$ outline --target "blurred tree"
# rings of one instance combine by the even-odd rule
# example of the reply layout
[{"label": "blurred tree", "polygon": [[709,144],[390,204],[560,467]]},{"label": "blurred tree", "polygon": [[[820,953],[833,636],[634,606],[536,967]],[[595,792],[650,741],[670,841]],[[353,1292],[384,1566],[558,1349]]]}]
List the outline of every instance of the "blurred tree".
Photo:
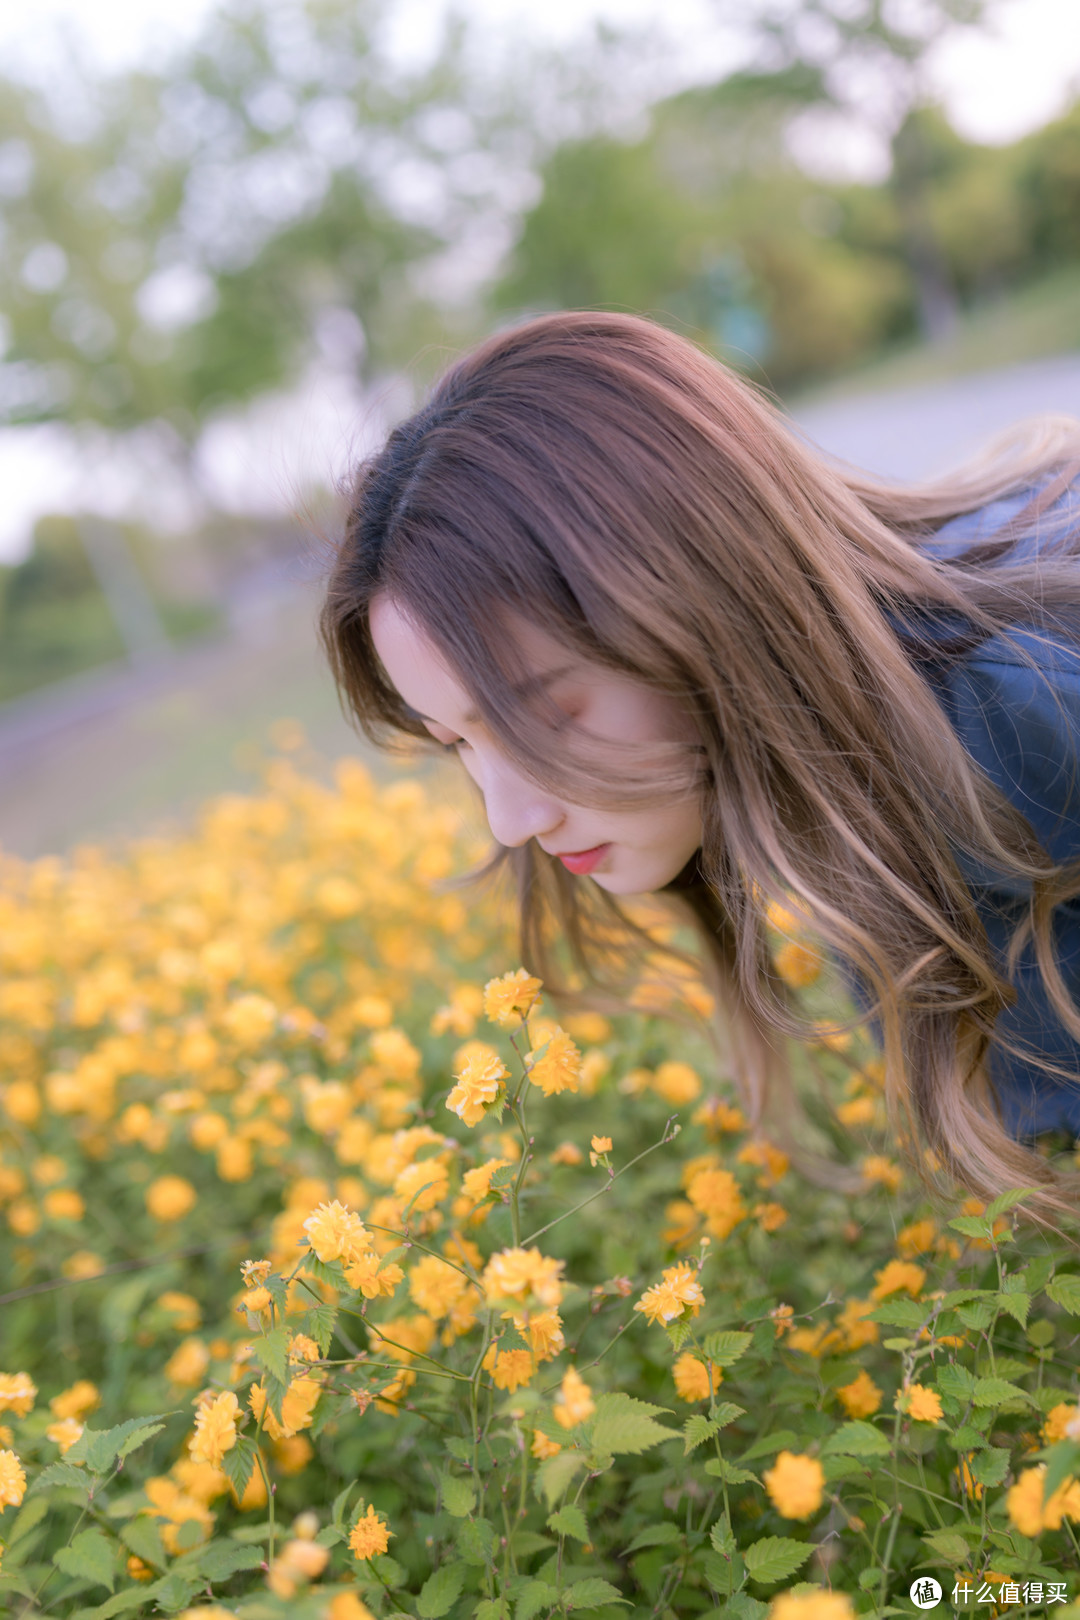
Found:
[{"label": "blurred tree", "polygon": [[905,5],[888,0],[714,0],[717,13],[757,39],[763,69],[776,72],[802,66],[821,76],[817,104],[869,124],[889,147],[892,163],[889,183],[902,226],[905,251],[914,278],[923,333],[933,341],[945,337],[953,327],[959,305],[930,201],[935,157],[922,113],[932,100],[927,70],[931,54],[944,35],[960,27],[977,28],[984,20],[987,0],[923,0]]}]

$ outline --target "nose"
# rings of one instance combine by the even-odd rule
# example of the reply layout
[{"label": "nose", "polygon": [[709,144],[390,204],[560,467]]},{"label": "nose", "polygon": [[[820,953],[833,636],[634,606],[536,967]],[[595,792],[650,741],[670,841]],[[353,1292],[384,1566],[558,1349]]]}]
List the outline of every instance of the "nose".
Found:
[{"label": "nose", "polygon": [[478,773],[478,780],[484,799],[487,818],[492,834],[501,845],[518,847],[534,837],[541,838],[555,831],[565,817],[560,803],[504,761],[497,762],[488,760]]}]

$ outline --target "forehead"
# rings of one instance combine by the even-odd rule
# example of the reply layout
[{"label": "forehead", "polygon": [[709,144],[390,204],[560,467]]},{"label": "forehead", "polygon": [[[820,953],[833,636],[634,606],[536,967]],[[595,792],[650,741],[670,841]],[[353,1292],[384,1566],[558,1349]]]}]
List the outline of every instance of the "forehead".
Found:
[{"label": "forehead", "polygon": [[[472,698],[422,627],[418,625],[389,594],[381,593],[372,600],[369,616],[373,643],[389,678],[406,704],[420,714],[453,728],[460,727],[472,705]],[[507,672],[510,677],[526,679],[563,666],[569,661],[566,651],[549,633],[519,615],[507,613],[504,622],[493,630],[506,641],[514,662]]]}]

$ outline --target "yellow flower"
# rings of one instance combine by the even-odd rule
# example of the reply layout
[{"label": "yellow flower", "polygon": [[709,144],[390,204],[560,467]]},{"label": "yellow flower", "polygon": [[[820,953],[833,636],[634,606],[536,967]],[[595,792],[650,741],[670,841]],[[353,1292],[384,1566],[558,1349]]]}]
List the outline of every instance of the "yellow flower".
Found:
[{"label": "yellow flower", "polygon": [[336,1200],[328,1203],[321,1203],[301,1224],[307,1234],[311,1250],[322,1263],[329,1264],[337,1260],[350,1261],[371,1247],[371,1238],[359,1216]]},{"label": "yellow flower", "polygon": [[936,1392],[918,1384],[912,1384],[897,1396],[896,1405],[914,1421],[937,1423],[942,1418],[942,1407],[940,1398]]},{"label": "yellow flower", "polygon": [[868,1418],[880,1408],[883,1398],[883,1392],[863,1368],[852,1382],[837,1388],[837,1394],[850,1418],[858,1419]]},{"label": "yellow flower", "polygon": [[688,1313],[692,1318],[698,1314],[704,1302],[704,1294],[693,1267],[685,1262],[663,1270],[661,1282],[646,1290],[633,1309],[642,1311],[650,1322],[666,1323],[683,1317]]},{"label": "yellow flower", "polygon": [[776,1202],[765,1202],[754,1206],[752,1213],[763,1231],[771,1233],[777,1230],[787,1222],[789,1212],[780,1204]]},{"label": "yellow flower", "polygon": [[862,1125],[869,1125],[874,1122],[877,1112],[877,1104],[872,1096],[857,1096],[838,1105],[836,1109],[837,1116],[841,1123],[850,1128]]},{"label": "yellow flower", "polygon": [[42,1208],[50,1218],[77,1221],[82,1219],[85,1213],[85,1202],[78,1192],[70,1188],[56,1188],[47,1192],[42,1199]]},{"label": "yellow flower", "polygon": [[364,1561],[387,1551],[389,1537],[394,1535],[377,1515],[373,1505],[368,1504],[366,1515],[359,1515],[352,1528],[349,1540],[349,1546],[357,1560]]},{"label": "yellow flower", "polygon": [[534,1357],[530,1351],[522,1348],[502,1350],[492,1343],[481,1363],[485,1370],[491,1372],[496,1386],[511,1392],[530,1381],[535,1371]]},{"label": "yellow flower", "polygon": [[431,1209],[445,1197],[449,1189],[448,1173],[445,1165],[437,1160],[429,1159],[404,1166],[393,1182],[393,1193],[405,1207],[416,1194],[413,1210],[423,1212]]},{"label": "yellow flower", "polygon": [[836,1331],[840,1337],[842,1350],[851,1352],[856,1351],[866,1345],[877,1343],[880,1337],[879,1324],[865,1319],[875,1307],[875,1301],[871,1299],[860,1300],[856,1298],[847,1301],[836,1319]]},{"label": "yellow flower", "polygon": [[773,1599],[768,1612],[767,1620],[855,1620],[855,1611],[851,1598],[841,1593],[831,1592],[823,1589],[817,1592],[801,1594],[781,1594]]},{"label": "yellow flower", "polygon": [[1034,1538],[1046,1530],[1059,1530],[1065,1517],[1074,1522],[1080,1520],[1080,1486],[1075,1479],[1067,1479],[1045,1503],[1043,1495],[1046,1466],[1041,1464],[1034,1468],[1025,1469],[1007,1494],[1006,1503],[1009,1520],[1023,1535]]},{"label": "yellow flower", "polygon": [[159,1298],[158,1302],[161,1308],[175,1318],[173,1325],[178,1332],[191,1333],[198,1329],[201,1324],[201,1309],[197,1300],[191,1295],[175,1291],[165,1291]]},{"label": "yellow flower", "polygon": [[226,1391],[200,1405],[196,1415],[194,1436],[189,1449],[193,1461],[220,1467],[225,1454],[235,1446],[237,1438],[236,1421],[239,1409],[238,1399],[232,1391]]},{"label": "yellow flower", "polygon": [[502,1312],[503,1317],[512,1319],[519,1333],[527,1340],[536,1359],[541,1361],[552,1359],[564,1349],[565,1342],[561,1318],[558,1311],[553,1308],[540,1311]]},{"label": "yellow flower", "polygon": [[777,973],[784,983],[795,990],[813,984],[820,976],[823,964],[820,954],[809,945],[796,941],[788,941],[776,951],[773,960]]},{"label": "yellow flower", "polygon": [[785,1518],[806,1519],[817,1511],[823,1499],[825,1479],[823,1467],[815,1458],[782,1449],[773,1468],[765,1471],[762,1476],[769,1496],[778,1512]]},{"label": "yellow flower", "polygon": [[709,1399],[722,1381],[722,1371],[714,1362],[707,1365],[691,1352],[683,1352],[673,1364],[673,1375],[677,1393],[683,1401],[693,1402]]},{"label": "yellow flower", "polygon": [[593,1135],[590,1140],[590,1166],[595,1167],[600,1156],[612,1152],[612,1138],[605,1136]]},{"label": "yellow flower", "polygon": [[722,1242],[747,1215],[747,1209],[734,1176],[730,1171],[718,1168],[706,1168],[697,1172],[691,1179],[687,1188],[687,1200],[705,1217],[708,1233]]},{"label": "yellow flower", "polygon": [[584,1156],[581,1149],[575,1144],[567,1140],[558,1145],[548,1157],[551,1164],[558,1165],[566,1165],[575,1166],[581,1164]]},{"label": "yellow flower", "polygon": [[274,1440],[288,1438],[311,1425],[314,1419],[314,1409],[321,1393],[321,1385],[312,1378],[301,1376],[290,1383],[282,1399],[282,1421],[277,1421],[268,1403],[262,1382],[253,1385],[249,1393],[249,1405],[260,1427]]},{"label": "yellow flower", "polygon": [[927,1218],[908,1224],[898,1233],[896,1243],[898,1251],[903,1258],[912,1259],[918,1255],[932,1250],[938,1235],[937,1225],[932,1219]]},{"label": "yellow flower", "polygon": [[193,1387],[201,1383],[210,1362],[209,1351],[205,1343],[198,1337],[189,1337],[181,1343],[165,1365],[164,1371],[172,1383],[182,1386]]},{"label": "yellow flower", "polygon": [[[167,1551],[174,1554],[181,1550],[178,1539],[181,1527],[189,1523],[197,1525],[201,1531],[200,1539],[205,1540],[213,1530],[214,1516],[207,1506],[181,1489],[176,1482],[166,1477],[157,1477],[147,1481],[143,1487],[151,1506],[140,1510],[148,1515],[164,1521],[161,1526],[162,1539]],[[189,1544],[185,1536],[185,1551]]]},{"label": "yellow flower", "polygon": [[179,1175],[165,1175],[158,1178],[147,1187],[145,1198],[146,1206],[152,1217],[163,1222],[171,1222],[182,1218],[193,1208],[197,1200],[196,1190],[189,1181]]},{"label": "yellow flower", "polygon": [[903,1173],[901,1169],[893,1160],[881,1155],[870,1155],[861,1160],[860,1169],[863,1179],[869,1184],[879,1184],[892,1192],[898,1191],[902,1185]]},{"label": "yellow flower", "polygon": [[74,1418],[69,1417],[58,1420],[47,1427],[46,1432],[47,1438],[59,1446],[61,1455],[65,1455],[80,1437],[84,1430],[84,1425]]},{"label": "yellow flower", "polygon": [[562,1300],[563,1286],[560,1275],[565,1265],[565,1261],[543,1256],[537,1247],[525,1249],[520,1247],[501,1251],[492,1256],[485,1267],[481,1280],[487,1300],[491,1303],[503,1299],[516,1300],[525,1303],[531,1298],[543,1306],[558,1306]]},{"label": "yellow flower", "polygon": [[375,1620],[375,1616],[351,1590],[338,1593],[331,1601],[327,1613],[327,1620]]},{"label": "yellow flower", "polygon": [[475,1126],[498,1099],[509,1073],[497,1052],[490,1048],[484,1049],[481,1042],[475,1044],[483,1049],[466,1058],[459,1074],[455,1075],[456,1084],[449,1093],[445,1105],[468,1126]]},{"label": "yellow flower", "polygon": [[528,974],[523,967],[492,979],[485,984],[483,994],[484,1015],[491,1021],[503,1027],[512,1027],[533,1008],[542,987],[542,980]]},{"label": "yellow flower", "polygon": [[737,1154],[737,1162],[758,1167],[762,1171],[757,1180],[759,1186],[767,1187],[771,1186],[785,1175],[790,1167],[790,1158],[785,1152],[766,1139],[762,1138],[744,1145]]},{"label": "yellow flower", "polygon": [[875,1285],[871,1292],[872,1300],[879,1301],[896,1292],[905,1291],[917,1298],[924,1286],[926,1278],[925,1270],[912,1262],[898,1259],[889,1261],[884,1268],[875,1272]]},{"label": "yellow flower", "polygon": [[534,1429],[530,1450],[532,1455],[540,1460],[544,1460],[559,1453],[562,1449],[561,1445],[547,1436],[540,1430]]},{"label": "yellow flower", "polygon": [[439,1318],[449,1313],[469,1285],[467,1278],[456,1268],[434,1255],[425,1255],[412,1266],[408,1274],[410,1296],[422,1311],[435,1318]]},{"label": "yellow flower", "polygon": [[1080,1420],[1080,1405],[1069,1403],[1058,1403],[1050,1410],[1041,1431],[1044,1444],[1048,1445],[1066,1438],[1078,1438],[1070,1432],[1070,1427],[1075,1428]]},{"label": "yellow flower", "polygon": [[0,1453],[0,1512],[8,1506],[19,1506],[22,1502],[26,1487],[26,1475],[15,1452],[9,1449],[2,1449]]},{"label": "yellow flower", "polygon": [[26,1372],[11,1374],[0,1374],[0,1411],[11,1410],[18,1416],[25,1416],[32,1409],[38,1393],[37,1387]]},{"label": "yellow flower", "polygon": [[652,1089],[673,1107],[683,1107],[696,1100],[701,1093],[702,1083],[696,1071],[687,1063],[677,1060],[667,1060],[659,1063],[652,1080]]},{"label": "yellow flower", "polygon": [[83,1379],[51,1398],[49,1405],[51,1410],[57,1418],[83,1418],[100,1404],[100,1396],[97,1388],[91,1381]]},{"label": "yellow flower", "polygon": [[530,1051],[525,1060],[529,1079],[534,1084],[540,1086],[546,1096],[556,1095],[565,1090],[575,1092],[579,1089],[582,1072],[582,1054],[568,1033],[557,1026],[540,1056]]},{"label": "yellow flower", "polygon": [[564,1376],[560,1386],[560,1400],[553,1405],[554,1416],[561,1427],[568,1429],[587,1420],[595,1410],[595,1403],[592,1398],[590,1388],[575,1368],[571,1366]]}]

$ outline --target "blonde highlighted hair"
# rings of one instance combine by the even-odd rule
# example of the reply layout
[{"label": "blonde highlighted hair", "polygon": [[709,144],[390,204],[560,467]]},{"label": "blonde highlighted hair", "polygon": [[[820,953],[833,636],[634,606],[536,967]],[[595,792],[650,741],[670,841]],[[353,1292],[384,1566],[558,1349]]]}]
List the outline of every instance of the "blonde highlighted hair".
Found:
[{"label": "blonde highlighted hair", "polygon": [[[768,945],[767,907],[794,904],[826,950],[862,979],[881,1028],[886,1092],[894,1127],[920,1166],[930,1148],[945,1171],[982,1196],[1021,1184],[1041,1189],[1033,1207],[1047,1217],[1074,1207],[1071,1185],[1002,1129],[985,1064],[994,1045],[1011,1051],[994,1022],[1016,993],[999,971],[957,855],[1030,887],[1031,901],[1010,945],[1009,972],[1029,937],[1051,1002],[1068,1033],[1080,1041],[1080,1018],[1054,956],[1052,908],[1080,894],[1080,861],[1056,865],[1026,820],[968,755],[920,668],[919,615],[956,616],[957,634],[934,652],[949,659],[1016,624],[1080,645],[1080,530],[1063,531],[1031,561],[1009,556],[1080,470],[1080,421],[1049,417],[998,441],[957,474],[905,488],[824,460],[762,392],[672,332],[640,317],[569,312],[536,319],[492,337],[453,366],[424,405],[358,473],[321,620],[324,641],[340,690],[368,739],[385,747],[394,731],[431,744],[429,733],[388,681],[371,641],[368,613],[374,595],[386,591],[429,637],[469,692],[496,741],[525,772],[572,804],[659,804],[693,774],[703,789],[703,845],[662,897],[674,916],[696,927],[737,1079],[754,1119],[764,1119],[791,1091],[790,1039],[809,1040],[815,1023],[775,971]],[[579,656],[634,677],[675,698],[695,717],[701,745],[671,745],[671,767],[624,787],[632,749],[579,738],[551,757],[536,723],[536,698],[524,698],[510,615],[523,614]],[[511,869],[519,898],[522,960],[559,997],[582,983],[613,997],[650,941],[615,897],[570,875],[534,843],[498,850],[473,878]],[[947,519],[1029,488],[1034,498],[1006,532],[945,562],[922,545]],[[1026,1047],[1017,1055],[1049,1073],[1064,1073]]]}]

